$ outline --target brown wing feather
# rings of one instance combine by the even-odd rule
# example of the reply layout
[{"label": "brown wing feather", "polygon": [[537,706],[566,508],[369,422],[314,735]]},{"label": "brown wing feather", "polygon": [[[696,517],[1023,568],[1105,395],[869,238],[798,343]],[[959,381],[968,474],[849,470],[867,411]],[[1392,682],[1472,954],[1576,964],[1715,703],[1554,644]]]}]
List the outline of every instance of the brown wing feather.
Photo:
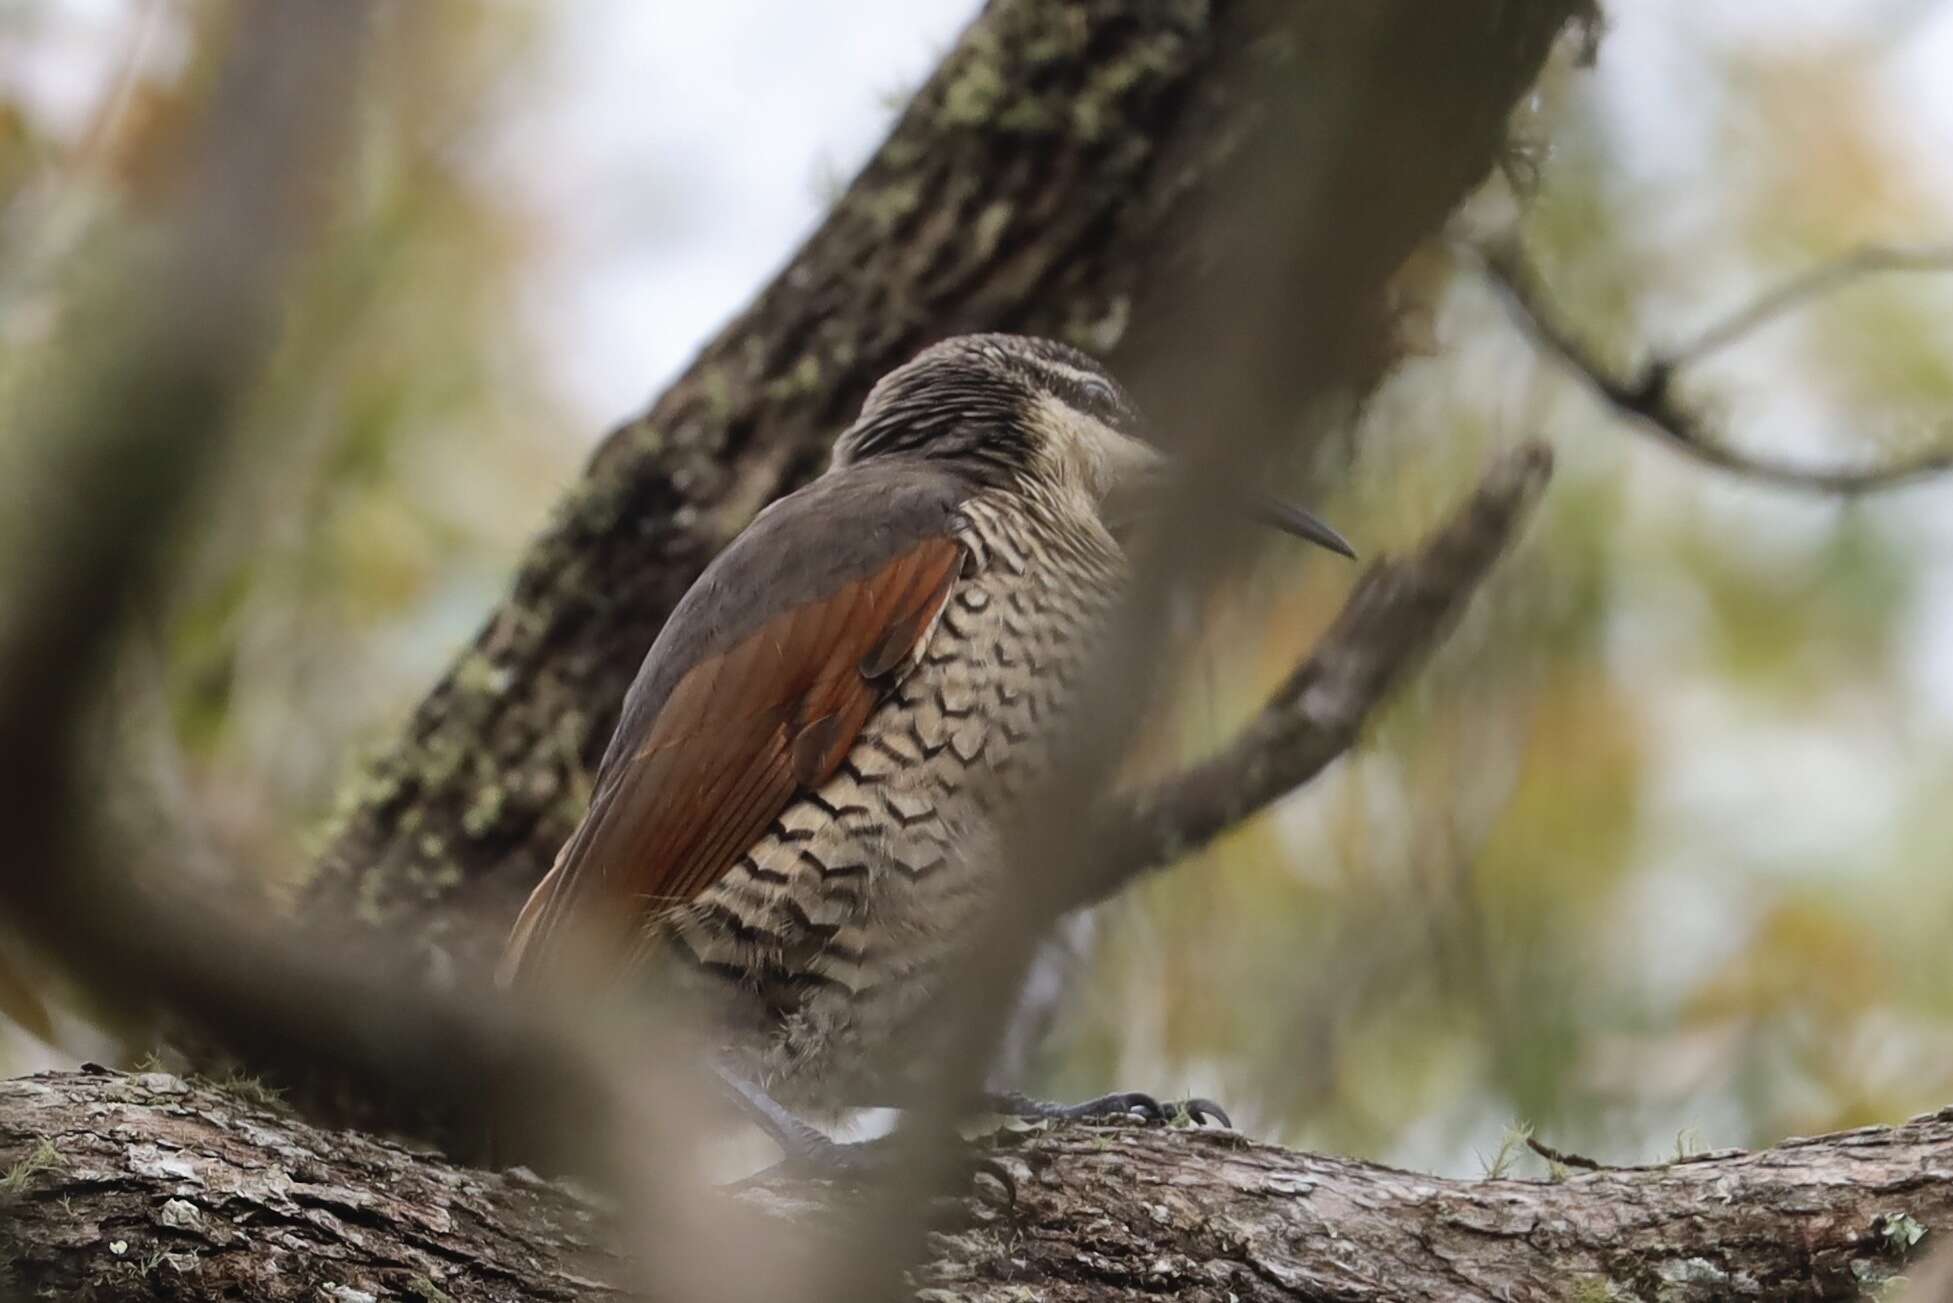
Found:
[{"label": "brown wing feather", "polygon": [[892,688],[943,607],[962,564],[963,550],[952,538],[925,538],[875,571],[777,615],[722,652],[696,663],[678,681],[639,738],[618,737],[599,776],[591,810],[525,906],[511,935],[503,965],[504,981],[551,965],[558,940],[571,931],[606,954],[632,953],[631,939],[662,911],[689,902],[726,872],[801,791],[816,789],[836,772],[873,710]]}]

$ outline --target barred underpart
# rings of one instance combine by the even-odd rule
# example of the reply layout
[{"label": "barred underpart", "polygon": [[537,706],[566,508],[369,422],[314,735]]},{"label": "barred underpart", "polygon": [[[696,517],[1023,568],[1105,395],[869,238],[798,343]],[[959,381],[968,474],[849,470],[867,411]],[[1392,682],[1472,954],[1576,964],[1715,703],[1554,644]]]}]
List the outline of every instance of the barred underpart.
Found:
[{"label": "barred underpart", "polygon": [[678,944],[661,948],[723,1007],[736,1052],[784,1103],[821,1113],[889,1100],[890,1078],[927,1050],[926,1017],[995,874],[996,810],[1048,768],[1047,739],[1125,571],[1123,555],[1093,513],[1021,488],[973,495],[961,508],[955,535],[968,554],[955,588],[897,688],[869,719],[835,777],[792,804],[722,879],[663,924]]}]

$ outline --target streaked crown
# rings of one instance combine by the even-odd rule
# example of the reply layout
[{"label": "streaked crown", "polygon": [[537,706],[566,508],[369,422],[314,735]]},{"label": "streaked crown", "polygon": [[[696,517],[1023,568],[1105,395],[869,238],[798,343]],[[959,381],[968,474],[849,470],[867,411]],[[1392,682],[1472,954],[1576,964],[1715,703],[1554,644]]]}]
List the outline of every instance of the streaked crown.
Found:
[{"label": "streaked crown", "polygon": [[872,457],[909,455],[949,461],[982,483],[1009,486],[1029,478],[1083,489],[1094,502],[1103,498],[1120,474],[1142,463],[1150,467],[1159,457],[1139,436],[1140,418],[1127,393],[1095,359],[1078,349],[1051,340],[1008,334],[977,334],[954,337],[935,344],[884,377],[872,390],[857,421],[837,442],[834,464],[842,466]]}]

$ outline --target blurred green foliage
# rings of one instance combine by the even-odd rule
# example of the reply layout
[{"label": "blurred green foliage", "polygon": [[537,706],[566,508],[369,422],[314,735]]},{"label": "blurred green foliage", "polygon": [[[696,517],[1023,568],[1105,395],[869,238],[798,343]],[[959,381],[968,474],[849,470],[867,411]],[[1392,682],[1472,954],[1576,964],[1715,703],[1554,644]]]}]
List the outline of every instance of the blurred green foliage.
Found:
[{"label": "blurred green foliage", "polygon": [[[1561,1148],[1621,1162],[1901,1116],[1953,1101],[1953,873],[1953,569],[1953,481],[1846,505],[1753,486],[1689,463],[1625,426],[1525,343],[1470,265],[1437,252],[1416,270],[1410,326],[1425,344],[1377,396],[1317,504],[1369,553],[1406,544],[1442,517],[1495,446],[1538,433],[1557,443],[1562,471],[1538,523],[1435,662],[1374,725],[1362,749],[1306,792],[1104,911],[1090,970],[1030,1084],[1060,1096],[1124,1086],[1218,1096],[1256,1133],[1457,1172],[1489,1165],[1518,1119]],[[358,747],[385,737],[469,634],[596,431],[568,412],[523,321],[522,280],[551,233],[478,163],[480,140],[524,104],[523,60],[552,10],[428,0],[388,10],[396,30],[362,95],[356,193],[336,197],[328,242],[294,290],[278,362],[251,403],[244,451],[128,676],[134,781],[206,834],[215,859],[275,886],[304,861],[306,837]],[[1585,334],[1622,365],[1683,339],[1780,276],[1870,240],[1930,241],[1948,226],[1946,160],[1894,126],[1907,95],[1874,31],[1775,42],[1761,18],[1741,41],[1690,24],[1684,4],[1616,7],[1599,68],[1554,67],[1521,125],[1534,165],[1492,182],[1461,220],[1471,230],[1516,229]],[[1688,388],[1741,445],[1827,465],[1941,440],[1953,377],[1953,279],[1892,275],[1865,282],[1717,357]],[[115,243],[140,237],[182,108],[221,29],[222,8],[186,8],[185,61],[135,69],[84,130],[50,129],[23,103],[0,101],[0,399],[31,385],[48,322]],[[1155,767],[1214,746],[1277,683],[1333,614],[1355,570],[1278,549],[1226,600],[1199,614],[1180,705],[1146,757]],[[31,5],[0,18],[34,36]]]},{"label": "blurred green foliage", "polygon": [[[439,2],[388,8],[360,87],[351,192],[318,195],[331,208],[325,238],[293,284],[277,356],[247,405],[237,462],[207,503],[178,590],[159,601],[152,645],[132,650],[124,692],[138,705],[127,713],[162,732],[131,748],[134,787],[151,793],[150,810],[191,799],[222,861],[274,886],[304,865],[306,831],[329,802],[351,750],[397,726],[505,581],[518,549],[571,478],[587,438],[552,394],[521,318],[520,269],[535,250],[529,220],[467,147],[494,124],[495,92],[519,71],[535,21],[527,6]],[[64,305],[117,247],[140,238],[168,186],[175,139],[224,40],[227,5],[126,6],[125,21],[100,28],[109,72],[83,130],[39,130],[24,107],[0,108],[0,198],[7,220],[0,312],[13,329],[0,368],[0,391],[13,397],[51,364],[36,352]],[[7,20],[52,43],[75,18],[56,6],[24,6]],[[189,53],[180,67],[153,54],[180,42]]]}]

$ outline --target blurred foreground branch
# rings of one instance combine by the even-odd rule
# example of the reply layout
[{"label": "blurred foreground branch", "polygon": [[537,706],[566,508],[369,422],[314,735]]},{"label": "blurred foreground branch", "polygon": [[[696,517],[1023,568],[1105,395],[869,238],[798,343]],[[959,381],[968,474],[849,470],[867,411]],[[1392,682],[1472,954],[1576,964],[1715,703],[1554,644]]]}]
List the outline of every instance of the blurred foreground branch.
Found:
[{"label": "blurred foreground branch", "polygon": [[[1553,1180],[1449,1180],[1250,1143],[1232,1133],[1115,1126],[1000,1132],[973,1142],[1015,1175],[1014,1205],[989,1185],[940,1206],[927,1261],[910,1278],[921,1298],[1072,1303],[1135,1297],[1255,1300],[1368,1299],[1529,1302],[1645,1298],[1669,1301],[1855,1297],[1898,1275],[1953,1228],[1953,1108],[1911,1122],[1642,1167],[1615,1168]],[[286,1300],[345,1299],[552,1300],[622,1298],[623,1264],[602,1247],[607,1211],[523,1172],[482,1173],[358,1135],[314,1129],[281,1111],[166,1075],[128,1076],[91,1071],[0,1083],[0,1253],[16,1289],[31,1296]],[[746,1188],[740,1201],[761,1218],[816,1231],[833,1208],[832,1191],[818,1184],[777,1180]]]},{"label": "blurred foreground branch", "polygon": [[1508,242],[1475,252],[1491,280],[1503,292],[1517,322],[1537,345],[1557,358],[1637,426],[1700,462],[1760,481],[1810,492],[1852,495],[1900,486],[1953,468],[1953,448],[1944,447],[1868,467],[1814,468],[1733,448],[1723,433],[1674,392],[1679,374],[1790,312],[1867,276],[1893,271],[1940,271],[1953,269],[1953,249],[1870,246],[1798,275],[1728,315],[1681,348],[1648,356],[1632,373],[1625,374],[1607,364],[1573,332],[1536,271],[1514,244]]},{"label": "blurred foreground branch", "polygon": [[[417,1112],[438,1113],[478,1147],[491,1137],[502,1151],[597,1177],[633,1213],[639,1247],[673,1237],[693,1252],[642,1254],[665,1298],[742,1297],[715,1266],[708,1282],[686,1276],[714,1232],[735,1233],[686,1183],[690,1150],[671,1142],[699,1102],[671,1066],[700,1059],[659,1027],[662,1059],[630,1058],[631,1041],[586,1012],[493,1007],[453,993],[389,981],[386,965],[213,895],[194,896],[170,875],[129,872],[141,855],[106,832],[85,739],[118,644],[166,580],[183,521],[224,455],[236,415],[277,336],[284,287],[324,211],[316,187],[337,175],[346,136],[343,87],[357,81],[370,10],[363,4],[246,7],[194,138],[195,163],[174,209],[130,259],[111,297],[75,309],[69,369],[38,394],[12,432],[35,464],[21,511],[7,522],[10,565],[0,606],[0,791],[8,802],[9,854],[0,862],[0,917],[106,1005],[132,1020],[165,1018],[225,1045],[250,1046],[256,1062],[292,1081],[323,1073],[346,1089],[396,1101],[406,1130]],[[773,1297],[762,1254],[744,1256],[738,1282]],[[627,1048],[600,1056],[594,1050],[602,1032]],[[0,1201],[34,1163],[0,1179]],[[100,1226],[76,1222],[69,1231],[93,1239]]]}]

